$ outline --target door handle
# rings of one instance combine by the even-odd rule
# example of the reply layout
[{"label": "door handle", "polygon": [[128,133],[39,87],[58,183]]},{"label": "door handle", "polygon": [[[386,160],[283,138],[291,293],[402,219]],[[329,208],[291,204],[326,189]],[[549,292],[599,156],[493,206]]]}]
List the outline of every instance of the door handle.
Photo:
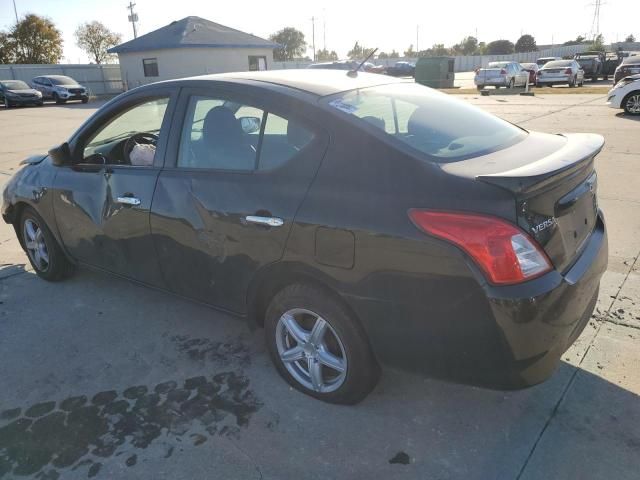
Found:
[{"label": "door handle", "polygon": [[123,196],[121,197],[117,197],[117,202],[122,204],[134,206],[137,206],[141,204],[141,200],[139,198],[127,196]]},{"label": "door handle", "polygon": [[284,221],[280,218],[274,217],[252,216],[246,216],[245,219],[247,222],[252,223],[273,227],[278,227],[283,225]]}]

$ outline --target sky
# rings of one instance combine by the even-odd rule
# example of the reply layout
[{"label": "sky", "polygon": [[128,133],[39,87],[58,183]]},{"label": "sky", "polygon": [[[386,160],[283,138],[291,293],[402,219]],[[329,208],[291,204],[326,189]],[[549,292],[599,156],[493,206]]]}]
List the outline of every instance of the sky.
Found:
[{"label": "sky", "polygon": [[[471,34],[486,42],[502,38],[515,42],[522,33],[533,34],[538,44],[560,43],[591,32],[595,0],[539,0],[533,1],[461,0],[438,2],[419,0],[352,2],[341,0],[271,0],[267,2],[254,0],[217,2],[198,0],[135,0],[138,17],[138,35],[144,34],[187,16],[199,16],[224,25],[266,38],[282,28],[291,26],[303,31],[309,44],[308,55],[312,55],[312,17],[315,17],[315,49],[326,48],[344,57],[356,41],[369,48],[375,47],[388,52],[394,49],[401,53],[412,44],[423,50],[439,42],[449,46]],[[89,58],[75,45],[74,32],[82,22],[98,20],[122,35],[123,42],[133,38],[132,26],[128,21],[127,0],[15,0],[18,16],[33,13],[49,17],[62,32],[64,40],[64,63],[87,63]],[[601,7],[600,30],[606,42],[621,41],[631,32],[640,41],[640,25],[637,21],[640,11],[640,0],[604,0]],[[15,21],[12,0],[0,0],[0,29],[7,30]]]}]

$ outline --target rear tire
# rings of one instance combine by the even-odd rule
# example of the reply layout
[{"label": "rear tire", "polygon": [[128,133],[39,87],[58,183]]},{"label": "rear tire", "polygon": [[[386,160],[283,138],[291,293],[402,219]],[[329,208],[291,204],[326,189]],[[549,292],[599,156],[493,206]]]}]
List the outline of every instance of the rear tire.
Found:
[{"label": "rear tire", "polygon": [[511,78],[507,87],[509,89],[515,88],[514,87],[515,83],[515,79],[513,77],[512,80]]},{"label": "rear tire", "polygon": [[58,244],[55,238],[40,215],[32,207],[26,207],[23,211],[20,219],[19,228],[22,245],[36,274],[47,281],[59,281],[67,278],[72,275],[75,269],[74,265],[69,261]]},{"label": "rear tire", "polygon": [[340,404],[355,404],[364,399],[376,385],[380,374],[380,368],[370,348],[366,334],[358,321],[338,298],[326,290],[307,284],[294,284],[284,288],[274,296],[267,310],[265,321],[265,332],[267,347],[273,362],[280,375],[293,387],[306,394],[326,402]]},{"label": "rear tire", "polygon": [[480,91],[484,89],[484,86],[482,85],[477,85],[477,90]]},{"label": "rear tire", "polygon": [[571,82],[568,83],[568,86],[571,88],[575,88],[577,79],[575,78],[577,77],[573,77]]}]

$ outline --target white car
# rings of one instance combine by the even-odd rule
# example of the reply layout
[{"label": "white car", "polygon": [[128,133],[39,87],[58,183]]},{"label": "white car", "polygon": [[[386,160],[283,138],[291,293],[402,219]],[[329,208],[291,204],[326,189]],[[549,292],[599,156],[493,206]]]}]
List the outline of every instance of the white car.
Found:
[{"label": "white car", "polygon": [[546,85],[551,86],[559,84],[566,84],[570,87],[583,86],[584,82],[584,71],[576,60],[557,60],[546,63],[537,73],[537,79],[536,86],[540,87]]},{"label": "white car", "polygon": [[611,108],[622,109],[629,115],[640,115],[640,74],[625,77],[618,82],[608,93],[607,103]]},{"label": "white car", "polygon": [[529,72],[524,69],[518,62],[508,61],[490,62],[486,68],[478,68],[475,72],[474,82],[478,90],[482,90],[485,86],[494,86],[496,89],[502,87],[512,88],[516,86],[526,86],[529,80]]}]

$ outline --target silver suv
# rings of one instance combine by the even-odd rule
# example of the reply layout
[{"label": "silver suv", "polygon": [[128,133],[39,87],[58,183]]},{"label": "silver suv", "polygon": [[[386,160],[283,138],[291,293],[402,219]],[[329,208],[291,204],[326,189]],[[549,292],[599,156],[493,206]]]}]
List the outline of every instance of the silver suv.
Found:
[{"label": "silver suv", "polygon": [[54,99],[58,105],[65,103],[69,100],[80,100],[84,103],[87,103],[89,98],[88,91],[86,88],[70,77],[61,75],[46,75],[33,78],[32,83],[33,88],[41,92],[44,99]]}]

